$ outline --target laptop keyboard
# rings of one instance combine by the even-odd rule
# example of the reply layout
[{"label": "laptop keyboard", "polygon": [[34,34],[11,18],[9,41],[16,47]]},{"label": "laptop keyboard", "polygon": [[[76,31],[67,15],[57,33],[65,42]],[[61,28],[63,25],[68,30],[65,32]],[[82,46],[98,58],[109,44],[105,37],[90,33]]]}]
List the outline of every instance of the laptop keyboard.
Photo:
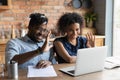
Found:
[{"label": "laptop keyboard", "polygon": [[71,71],[67,71],[69,72],[73,74],[74,74],[75,70],[69,70]]}]

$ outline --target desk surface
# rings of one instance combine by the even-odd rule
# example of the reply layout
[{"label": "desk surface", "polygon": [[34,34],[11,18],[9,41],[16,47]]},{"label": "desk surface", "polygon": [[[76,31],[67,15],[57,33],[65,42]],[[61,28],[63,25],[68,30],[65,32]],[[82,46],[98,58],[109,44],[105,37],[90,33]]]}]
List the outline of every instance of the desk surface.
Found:
[{"label": "desk surface", "polygon": [[[73,77],[69,75],[63,73],[59,71],[59,69],[65,67],[73,65],[74,64],[58,64],[53,66],[55,67],[54,68],[57,74],[57,77],[41,77],[31,78],[27,78],[27,70],[19,70],[19,79],[17,80],[120,80],[120,68],[113,69],[109,70],[106,70],[98,72],[87,74],[81,76],[75,77]],[[13,80],[11,79],[7,79],[6,75],[4,79],[5,80]]]}]

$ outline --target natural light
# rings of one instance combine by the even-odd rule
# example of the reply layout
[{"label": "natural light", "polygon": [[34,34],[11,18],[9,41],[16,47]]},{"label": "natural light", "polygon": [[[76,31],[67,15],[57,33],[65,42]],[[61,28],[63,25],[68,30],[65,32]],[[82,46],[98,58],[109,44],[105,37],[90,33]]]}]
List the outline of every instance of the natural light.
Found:
[{"label": "natural light", "polygon": [[118,0],[114,0],[114,14],[113,27],[113,56],[120,56],[120,1]]}]

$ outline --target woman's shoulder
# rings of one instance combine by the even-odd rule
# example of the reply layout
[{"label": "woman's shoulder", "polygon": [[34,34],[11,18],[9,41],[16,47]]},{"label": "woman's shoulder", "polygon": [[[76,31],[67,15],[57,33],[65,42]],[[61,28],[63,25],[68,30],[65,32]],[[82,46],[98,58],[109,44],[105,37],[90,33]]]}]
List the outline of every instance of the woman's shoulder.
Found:
[{"label": "woman's shoulder", "polygon": [[86,39],[86,37],[84,36],[79,36],[78,39]]},{"label": "woman's shoulder", "polygon": [[82,41],[80,40],[86,41],[87,40],[85,36],[80,36],[79,35],[78,40]]},{"label": "woman's shoulder", "polygon": [[63,35],[62,37],[59,37],[55,38],[54,42],[55,41],[64,41],[66,39]]}]

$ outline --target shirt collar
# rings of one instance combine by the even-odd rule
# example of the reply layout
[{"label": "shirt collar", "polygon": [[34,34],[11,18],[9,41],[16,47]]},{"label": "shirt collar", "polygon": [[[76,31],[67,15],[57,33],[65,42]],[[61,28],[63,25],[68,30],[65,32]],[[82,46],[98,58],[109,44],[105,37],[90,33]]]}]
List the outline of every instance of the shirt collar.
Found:
[{"label": "shirt collar", "polygon": [[35,42],[32,40],[26,35],[23,37],[22,36],[22,40],[26,42],[37,43],[43,42],[45,40],[42,39],[41,41],[37,42]]}]

